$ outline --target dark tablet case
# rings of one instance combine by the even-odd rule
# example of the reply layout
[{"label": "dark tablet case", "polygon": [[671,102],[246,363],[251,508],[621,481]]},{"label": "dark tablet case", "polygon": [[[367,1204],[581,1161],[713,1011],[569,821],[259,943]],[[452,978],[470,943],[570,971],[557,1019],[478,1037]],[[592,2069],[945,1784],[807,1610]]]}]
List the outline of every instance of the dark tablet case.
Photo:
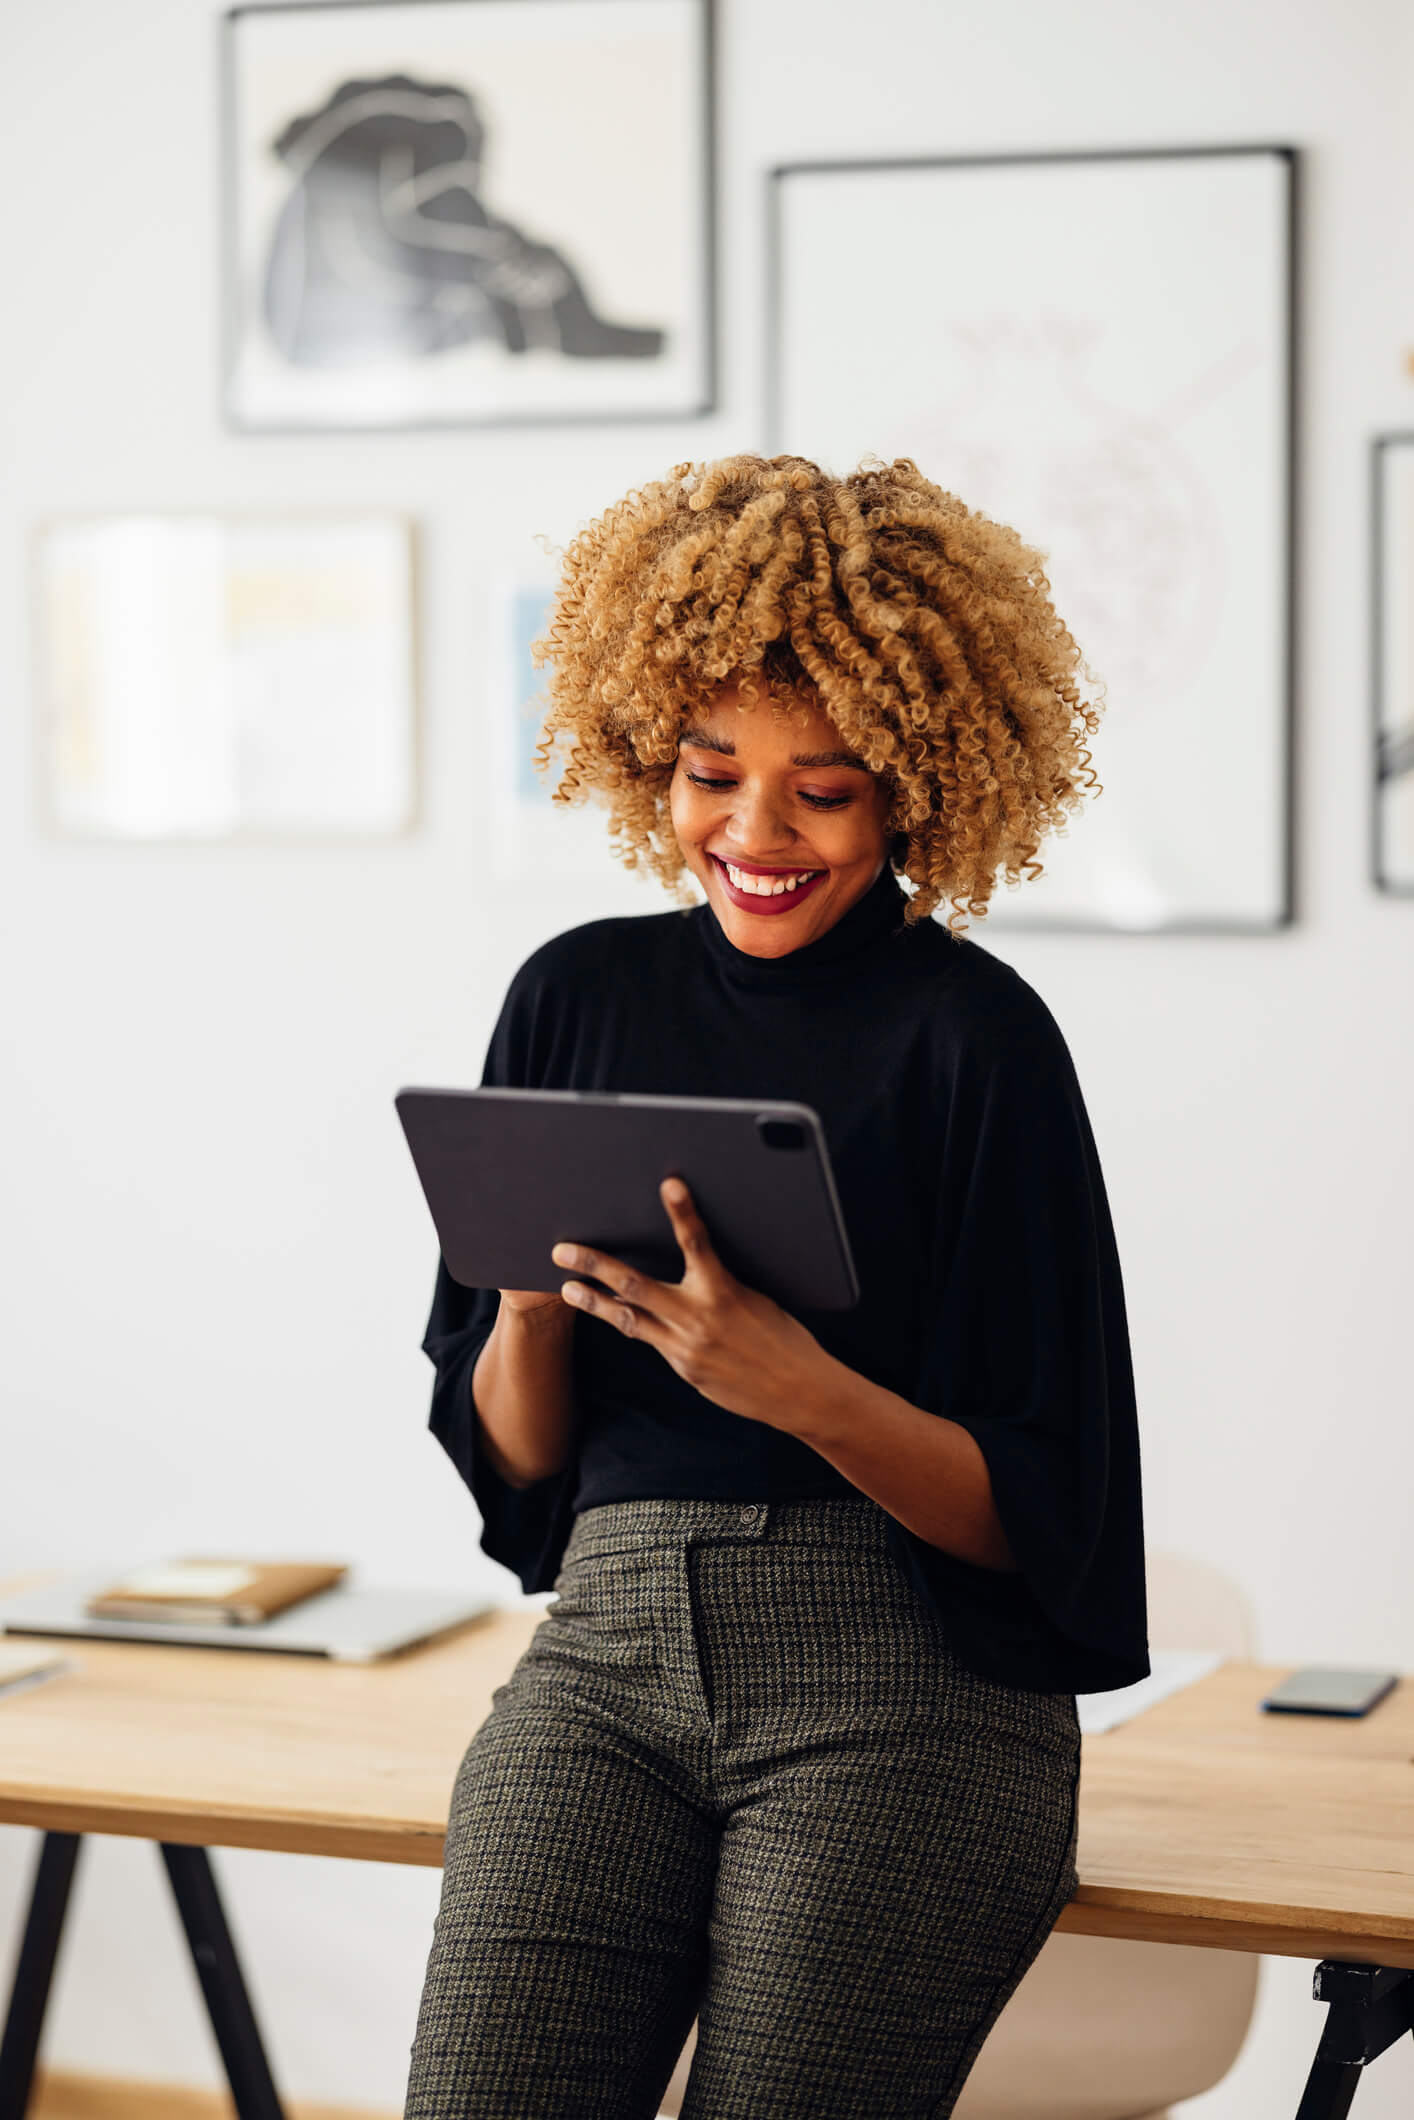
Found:
[{"label": "dark tablet case", "polygon": [[501,1089],[445,1090],[405,1088],[395,1103],[452,1277],[465,1286],[556,1290],[573,1275],[553,1264],[550,1249],[561,1240],[592,1246],[662,1280],[680,1280],[684,1266],[657,1188],[664,1177],[677,1174],[686,1182],[720,1257],[735,1277],[790,1309],[843,1310],[858,1302],[858,1286],[819,1119],[810,1108],[796,1103]]}]

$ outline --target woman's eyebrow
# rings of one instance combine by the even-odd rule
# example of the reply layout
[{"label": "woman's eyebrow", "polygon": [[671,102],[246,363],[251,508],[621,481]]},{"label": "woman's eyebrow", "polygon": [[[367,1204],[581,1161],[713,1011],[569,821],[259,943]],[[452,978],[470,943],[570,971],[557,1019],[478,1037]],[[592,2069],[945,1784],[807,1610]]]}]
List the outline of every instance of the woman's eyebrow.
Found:
[{"label": "woman's eyebrow", "polygon": [[871,769],[856,756],[846,751],[834,751],[792,756],[791,764],[798,768],[818,769],[836,767],[849,767],[868,773]]},{"label": "woman's eyebrow", "polygon": [[[815,770],[837,767],[849,767],[868,773],[869,767],[856,756],[846,751],[834,751],[794,755],[790,762],[794,768]],[[735,757],[735,746],[730,740],[719,737],[705,730],[689,727],[680,732],[679,742],[727,756]]]}]

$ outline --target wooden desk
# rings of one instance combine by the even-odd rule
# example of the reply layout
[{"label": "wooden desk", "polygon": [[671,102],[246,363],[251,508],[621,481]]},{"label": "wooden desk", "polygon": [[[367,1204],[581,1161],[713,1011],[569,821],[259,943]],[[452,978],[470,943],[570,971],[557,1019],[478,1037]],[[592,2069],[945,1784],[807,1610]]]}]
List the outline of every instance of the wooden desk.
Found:
[{"label": "wooden desk", "polygon": [[[95,1832],[152,1838],[168,1849],[235,1846],[439,1866],[449,1793],[462,1752],[541,1616],[531,1608],[493,1614],[432,1645],[374,1666],[341,1666],[285,1655],[80,1640],[65,1645],[76,1671],[0,1701],[0,1819],[69,1837]],[[1257,1705],[1280,1671],[1231,1664],[1118,1729],[1084,1743],[1078,1890],[1059,1927],[1088,1934],[1282,1954],[1391,1969],[1414,1968],[1414,1684],[1404,1683],[1364,1721],[1263,1715]]]}]

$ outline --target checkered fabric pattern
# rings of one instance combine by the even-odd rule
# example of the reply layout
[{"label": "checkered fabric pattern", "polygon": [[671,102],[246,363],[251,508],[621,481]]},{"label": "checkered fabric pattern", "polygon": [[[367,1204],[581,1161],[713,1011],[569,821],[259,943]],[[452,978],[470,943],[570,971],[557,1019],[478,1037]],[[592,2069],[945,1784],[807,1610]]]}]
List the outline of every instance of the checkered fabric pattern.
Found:
[{"label": "checkered fabric pattern", "polygon": [[463,1758],[451,1802],[442,1890],[413,2050],[405,2120],[650,2120],[695,2015],[699,2034],[682,2120],[945,2120],[989,2028],[1073,1892],[1079,1741],[1074,1695],[1016,1689],[970,1672],[887,1549],[884,1511],[863,1496],[759,1503],[647,1499],[596,1506],[575,1519],[552,1604]]}]

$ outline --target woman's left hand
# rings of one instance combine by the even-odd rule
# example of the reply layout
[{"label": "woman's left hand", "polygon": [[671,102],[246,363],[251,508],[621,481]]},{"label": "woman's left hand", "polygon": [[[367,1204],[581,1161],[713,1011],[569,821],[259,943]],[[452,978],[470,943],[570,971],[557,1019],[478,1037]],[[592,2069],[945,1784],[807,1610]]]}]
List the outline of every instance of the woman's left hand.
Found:
[{"label": "woman's left hand", "polygon": [[655,1348],[685,1382],[723,1409],[786,1431],[798,1421],[813,1389],[818,1391],[831,1359],[806,1327],[766,1296],[741,1284],[721,1263],[683,1180],[668,1178],[659,1189],[686,1267],[680,1283],[661,1282],[603,1253],[576,1244],[556,1244],[551,1255],[556,1265],[592,1275],[614,1293],[610,1296],[571,1280],[562,1287],[561,1296],[580,1310]]}]

